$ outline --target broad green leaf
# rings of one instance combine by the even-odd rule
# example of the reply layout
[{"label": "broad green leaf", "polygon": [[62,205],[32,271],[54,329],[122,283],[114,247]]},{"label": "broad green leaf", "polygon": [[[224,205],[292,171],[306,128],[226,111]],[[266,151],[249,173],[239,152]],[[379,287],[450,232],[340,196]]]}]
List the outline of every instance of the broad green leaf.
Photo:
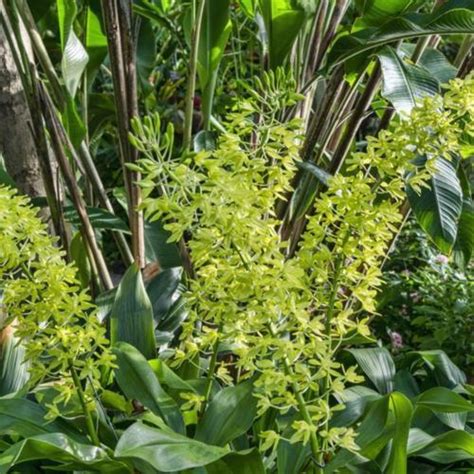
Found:
[{"label": "broad green leaf", "polygon": [[410,186],[407,186],[407,194],[411,207],[418,222],[438,248],[444,253],[449,254],[454,246],[457,237],[458,229],[458,225],[462,210],[463,197],[460,182],[454,166],[452,162],[439,158],[436,163],[436,171],[428,183],[430,188],[423,188],[419,194],[413,190]]},{"label": "broad green leaf", "polygon": [[151,21],[143,18],[140,24],[140,29],[137,41],[137,56],[136,60],[138,77],[143,90],[147,92],[153,89],[149,81],[150,76],[156,63],[157,50],[155,33],[153,29]]},{"label": "broad green leaf", "polygon": [[89,85],[90,86],[100,66],[103,62],[107,55],[107,39],[102,23],[101,0],[88,0],[85,39],[85,44],[89,60],[87,66],[87,70]]},{"label": "broad green leaf", "polygon": [[453,413],[462,412],[470,412],[474,411],[474,405],[460,395],[445,387],[434,387],[420,394],[415,400],[415,405],[425,407],[435,412]]},{"label": "broad green leaf", "polygon": [[100,400],[105,408],[109,408],[116,411],[120,411],[126,413],[127,415],[131,415],[133,411],[133,404],[118,392],[109,390],[102,390],[100,396]]},{"label": "broad green leaf", "polygon": [[157,331],[161,333],[168,333],[172,336],[173,333],[180,327],[182,323],[188,316],[188,309],[185,297],[181,296],[173,305],[163,318],[161,318],[159,324],[158,322]]},{"label": "broad green leaf", "polygon": [[390,47],[385,47],[378,54],[382,70],[383,84],[382,95],[391,102],[397,112],[401,114],[409,114],[422,98],[429,96],[433,96],[438,93],[440,88],[438,82],[428,71],[421,67],[407,63],[400,57],[396,50]]},{"label": "broad green leaf", "polygon": [[239,4],[241,8],[244,12],[249,18],[253,19],[255,15],[255,12],[256,0],[239,0]]},{"label": "broad green leaf", "polygon": [[358,364],[365,374],[372,382],[379,391],[380,393],[385,394],[390,393],[393,389],[393,379],[395,375],[395,366],[392,357],[386,348],[377,347],[376,348],[352,349],[347,349],[354,357]]},{"label": "broad green leaf", "polygon": [[419,453],[418,456],[429,460],[433,463],[442,464],[446,465],[451,464],[462,461],[472,461],[472,455],[464,450],[459,449],[447,450],[435,447],[434,448],[425,453]]},{"label": "broad green leaf", "polygon": [[[289,212],[290,210],[290,218],[296,219],[305,215],[316,194],[320,184],[327,187],[330,177],[331,179],[331,174],[314,164],[309,162],[297,162],[298,167],[306,172],[296,189],[291,198]],[[307,180],[303,179],[307,177]]]},{"label": "broad green leaf", "polygon": [[146,358],[153,358],[156,354],[153,312],[152,306],[144,285],[140,271],[135,263],[132,264],[123,277],[116,294],[110,317],[110,336],[112,344],[122,341],[130,344],[137,348]]},{"label": "broad green leaf", "polygon": [[227,449],[206,444],[167,430],[153,428],[138,422],[127,429],[120,438],[115,451],[115,457],[131,460],[137,459],[145,462],[160,472],[174,472],[210,464],[230,453]]},{"label": "broad green leaf", "polygon": [[388,465],[384,472],[396,474],[403,474],[407,472],[406,467],[408,439],[411,419],[413,412],[413,408],[409,399],[399,392],[393,392],[377,400],[372,403],[357,431],[356,443],[361,448],[357,455],[352,452],[341,450],[329,464],[324,472],[332,473],[354,461],[358,455],[374,461],[391,440]]},{"label": "broad green leaf", "polygon": [[[434,438],[426,434],[417,433],[410,436],[410,453],[414,455],[434,460],[438,462],[449,464],[458,460],[471,459],[474,457],[474,436],[463,430],[454,430],[442,434]],[[452,451],[457,452],[461,451],[460,455],[454,452],[454,457],[449,456]]]},{"label": "broad green leaf", "polygon": [[87,49],[91,49],[98,48],[107,50],[107,38],[102,26],[101,15],[101,9],[100,0],[88,0],[87,20],[86,43]]},{"label": "broad green leaf", "polygon": [[[387,419],[389,414],[390,402],[390,394],[385,396],[373,402],[361,423],[357,431],[356,443],[360,448],[359,454],[369,459],[375,459],[394,435],[394,425],[387,426]],[[336,472],[342,467],[348,464],[356,457],[355,453],[344,450],[340,450],[326,468],[325,472],[329,473]]]},{"label": "broad green leaf", "polygon": [[115,299],[117,291],[117,287],[102,293],[97,296],[94,302],[97,309],[97,316],[100,322],[103,323],[109,318]]},{"label": "broad green leaf", "polygon": [[72,260],[74,264],[77,269],[77,274],[83,288],[88,288],[91,276],[91,269],[86,247],[81,234],[80,231],[77,231],[71,240],[70,248],[70,252]]},{"label": "broad green leaf", "polygon": [[153,0],[136,0],[133,4],[133,12],[141,16],[169,29],[171,32],[175,32],[175,26],[171,20],[168,17],[167,13],[170,7],[170,0],[155,1]]},{"label": "broad green leaf", "polygon": [[306,171],[312,175],[320,182],[326,186],[328,186],[329,181],[332,175],[323,169],[319,167],[313,163],[309,162],[297,162],[297,167]]},{"label": "broad green leaf", "polygon": [[450,428],[462,430],[465,429],[466,423],[468,416],[469,412],[457,412],[453,413],[435,412],[435,416],[444,424]]},{"label": "broad green leaf", "polygon": [[79,147],[84,139],[86,132],[85,126],[74,101],[71,95],[67,93],[65,110],[62,115],[62,118],[70,139],[74,147],[77,148]]},{"label": "broad green leaf", "polygon": [[0,329],[0,357],[0,397],[19,391],[26,383],[29,377],[28,370],[28,366],[24,359],[25,351],[24,347],[14,333],[14,327],[10,325],[6,326],[3,325],[1,308],[2,300],[2,291],[0,288]]},{"label": "broad green leaf", "polygon": [[146,257],[149,262],[158,262],[161,268],[166,269],[164,268],[178,267],[182,265],[181,259],[176,244],[167,242],[170,235],[163,227],[159,221],[150,222],[146,221],[145,224],[145,251]]},{"label": "broad green leaf", "polygon": [[244,433],[251,427],[257,411],[257,399],[253,395],[253,381],[249,380],[235,386],[222,389],[213,399],[209,404],[202,418],[197,427],[195,439],[213,445],[223,446]]},{"label": "broad green leaf", "polygon": [[408,448],[407,452],[409,456],[415,452],[420,450],[429,444],[429,443],[435,438],[424,431],[418,428],[412,428],[409,433],[408,444]]},{"label": "broad green leaf", "polygon": [[442,434],[433,439],[430,443],[424,446],[421,456],[423,456],[423,452],[429,452],[431,448],[436,448],[448,451],[458,449],[464,451],[469,454],[474,458],[474,436],[471,434],[463,430],[454,430]]},{"label": "broad green leaf", "polygon": [[[457,69],[452,65],[441,51],[433,48],[426,48],[417,63],[431,74],[431,76],[441,84],[444,84],[455,78],[457,74]],[[403,44],[400,52],[408,55],[408,57],[412,57],[416,47],[414,44]]]},{"label": "broad green leaf", "polygon": [[198,61],[197,66],[202,96],[202,105],[203,119],[205,124],[209,123],[219,66],[224,53],[225,49],[232,27],[229,15],[230,4],[230,0],[206,0],[206,3],[198,48]]},{"label": "broad green leaf", "polygon": [[82,75],[89,59],[86,50],[77,36],[74,31],[73,25],[77,12],[77,6],[75,0],[57,0],[57,5],[59,26],[62,52],[61,70],[66,88],[72,98],[74,97]]},{"label": "broad green leaf", "polygon": [[174,401],[164,390],[161,386],[151,367],[141,353],[129,344],[120,342],[114,345],[113,350],[116,356],[118,368],[115,372],[116,379],[122,391],[131,400],[137,400],[157,415],[163,418],[168,425],[177,432],[184,433],[185,429],[183,420],[181,414],[177,405]]},{"label": "broad green leaf", "polygon": [[394,378],[394,390],[402,393],[411,399],[417,396],[420,392],[417,382],[413,375],[412,375],[408,369],[402,369],[397,371]]},{"label": "broad green leaf", "polygon": [[474,205],[472,201],[468,199],[464,199],[463,202],[461,214],[458,225],[458,230],[457,239],[454,246],[454,250],[462,255],[462,258],[464,266],[468,265],[472,257],[474,250]]},{"label": "broad green leaf", "polygon": [[258,449],[253,449],[247,453],[241,452],[228,454],[219,460],[205,467],[208,474],[267,474],[263,463],[261,454],[259,453]]},{"label": "broad green leaf", "polygon": [[193,139],[193,147],[195,152],[197,153],[201,151],[211,151],[216,149],[216,136],[215,132],[206,130],[202,130],[197,133]]},{"label": "broad green leaf", "polygon": [[346,388],[338,397],[339,401],[345,405],[344,410],[336,411],[330,422],[330,426],[339,427],[351,426],[363,416],[370,405],[372,401],[379,399],[382,396],[377,392],[367,387],[360,386]]},{"label": "broad green leaf", "polygon": [[165,317],[181,295],[179,288],[182,277],[182,267],[175,267],[163,270],[148,283],[146,288],[153,310],[154,319],[157,324]]},{"label": "broad green leaf", "polygon": [[13,445],[8,449],[0,454],[0,474],[6,474],[14,466],[24,462],[36,460],[46,460],[60,463],[73,464],[76,469],[99,471],[98,472],[114,474],[124,474],[133,472],[129,466],[122,462],[112,460],[107,454],[105,450],[99,447],[79,443],[61,433],[51,433],[28,438]]},{"label": "broad green leaf", "polygon": [[392,410],[395,420],[395,431],[392,442],[389,463],[386,472],[389,474],[406,474],[407,470],[407,457],[408,439],[411,420],[413,412],[413,406],[409,399],[404,395],[398,392],[393,392],[390,396],[390,409]]},{"label": "broad green leaf", "polygon": [[89,59],[88,55],[80,40],[72,30],[69,34],[68,39],[63,54],[61,65],[62,72],[66,88],[73,98],[76,94],[77,89],[80,83],[81,77],[85,69]]},{"label": "broad green leaf", "polygon": [[170,389],[182,392],[184,391],[197,393],[194,387],[177,375],[173,370],[169,368],[163,360],[159,359],[155,359],[148,362],[150,366],[161,384]]},{"label": "broad green leaf", "polygon": [[420,1],[414,0],[356,0],[356,5],[358,5],[359,10],[363,16],[361,20],[367,24],[378,24],[382,23],[391,17],[399,15],[405,12],[420,3]]},{"label": "broad green leaf", "polygon": [[301,443],[291,443],[285,440],[281,440],[278,444],[277,451],[277,470],[278,474],[300,474],[302,468],[310,452],[309,444],[305,446]]},{"label": "broad green leaf", "polygon": [[[101,208],[89,207],[87,209],[87,213],[92,226],[96,229],[120,231],[126,233],[130,233],[128,226],[123,220],[106,210]],[[75,226],[80,228],[81,222],[79,216],[73,206],[65,206],[64,211],[64,215],[65,219]]]},{"label": "broad green leaf", "polygon": [[0,433],[5,434],[15,434],[23,437],[27,437],[57,432],[61,432],[70,436],[79,441],[83,439],[75,430],[59,419],[52,421],[45,420],[46,412],[43,407],[38,404],[26,399],[16,398],[0,398]]},{"label": "broad green leaf", "polygon": [[452,388],[466,383],[466,377],[462,371],[455,365],[443,351],[439,350],[432,350],[430,351],[422,351],[412,352],[408,354],[408,361],[421,360],[433,372],[438,384]]},{"label": "broad green leaf", "polygon": [[158,344],[163,344],[171,341],[175,336],[175,332],[187,317],[188,311],[185,298],[182,294],[184,289],[183,285],[180,284],[182,273],[182,267],[174,267],[162,271],[148,284],[147,289],[148,294],[153,307],[153,313],[156,325],[155,335]]},{"label": "broad green leaf", "polygon": [[305,12],[301,4],[294,0],[260,0],[260,7],[265,25],[270,66],[273,69],[283,64],[283,63],[290,51],[297,36],[301,30],[305,19]]},{"label": "broad green leaf", "polygon": [[447,2],[445,7],[432,13],[422,14],[408,13],[395,18],[378,27],[371,27],[360,30],[352,34],[340,37],[333,46],[328,57],[328,65],[332,68],[354,57],[374,53],[376,49],[397,41],[436,34],[471,34],[474,29],[474,8],[457,7],[458,1]]},{"label": "broad green leaf", "polygon": [[68,0],[56,0],[56,4],[58,17],[58,24],[59,28],[61,49],[64,50],[65,46],[67,42],[68,36],[73,26],[74,21],[77,13],[77,5],[74,1]]}]

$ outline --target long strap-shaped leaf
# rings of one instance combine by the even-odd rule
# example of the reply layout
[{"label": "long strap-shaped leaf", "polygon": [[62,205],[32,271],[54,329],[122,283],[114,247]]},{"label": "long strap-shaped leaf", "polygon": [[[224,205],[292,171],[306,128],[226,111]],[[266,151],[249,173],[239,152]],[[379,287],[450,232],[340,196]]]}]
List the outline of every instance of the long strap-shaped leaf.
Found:
[{"label": "long strap-shaped leaf", "polygon": [[366,28],[353,34],[341,37],[334,45],[328,57],[328,65],[331,69],[351,58],[391,43],[412,38],[437,34],[471,34],[474,30],[474,6],[467,8],[457,8],[458,1],[448,3],[442,11],[431,14],[407,14],[391,20],[379,28]]},{"label": "long strap-shaped leaf", "polygon": [[132,346],[126,343],[117,343],[114,347],[114,354],[116,355],[118,368],[115,373],[116,378],[119,385],[123,392],[129,399],[138,401],[157,415],[163,418],[166,423],[174,430],[179,433],[185,433],[184,423],[178,407],[174,400],[169,396],[161,386],[151,367],[141,353]]}]

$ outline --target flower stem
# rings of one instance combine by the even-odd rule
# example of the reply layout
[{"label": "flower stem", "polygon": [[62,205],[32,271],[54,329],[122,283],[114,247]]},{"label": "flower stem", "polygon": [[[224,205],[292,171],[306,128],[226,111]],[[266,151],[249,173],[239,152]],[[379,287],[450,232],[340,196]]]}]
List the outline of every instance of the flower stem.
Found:
[{"label": "flower stem", "polygon": [[80,380],[74,367],[73,366],[72,362],[70,362],[70,370],[74,384],[76,388],[77,392],[83,411],[86,423],[86,427],[90,438],[94,445],[100,446],[100,441],[97,434],[92,417],[91,413],[88,407],[84,391]]},{"label": "flower stem", "polygon": [[185,117],[184,126],[183,149],[187,150],[191,148],[194,101],[195,90],[196,86],[197,64],[198,60],[199,42],[201,31],[201,27],[203,19],[206,0],[200,0],[197,10],[197,14],[193,15],[196,11],[196,0],[193,0],[192,10],[193,14],[192,21],[191,44],[191,50],[189,68],[189,72],[187,88],[185,100]]},{"label": "flower stem", "polygon": [[209,365],[207,377],[206,386],[204,394],[205,398],[202,406],[201,413],[204,413],[205,409],[210,397],[212,389],[212,383],[217,363],[218,350],[219,344],[219,339],[217,338],[214,344],[213,351]]},{"label": "flower stem", "polygon": [[[327,338],[328,350],[331,354],[331,358],[333,357],[332,346],[332,342],[331,325],[334,312],[339,283],[344,261],[344,247],[349,237],[349,232],[347,232],[344,237],[341,245],[340,252],[336,257],[334,272],[334,276],[332,282],[331,292],[329,298],[328,306],[326,314],[325,329],[326,336]],[[325,393],[325,401],[327,406],[329,406],[330,390],[330,377],[328,372],[323,381],[323,386]],[[324,448],[318,459],[321,464],[323,462],[324,452]],[[329,419],[326,422],[326,431],[328,428]]]},{"label": "flower stem", "polygon": [[[295,380],[295,374],[291,366],[289,359],[285,356],[283,359],[284,373],[292,380],[291,384],[298,405],[298,409],[303,420],[310,426],[315,426],[312,420],[303,397]],[[312,431],[310,435],[310,442],[311,452],[314,460],[319,460],[321,455],[319,446],[319,442],[315,431]],[[322,474],[323,472],[319,464],[314,470],[315,474]],[[277,337],[277,335],[273,328],[269,325],[270,332],[273,337]]]}]

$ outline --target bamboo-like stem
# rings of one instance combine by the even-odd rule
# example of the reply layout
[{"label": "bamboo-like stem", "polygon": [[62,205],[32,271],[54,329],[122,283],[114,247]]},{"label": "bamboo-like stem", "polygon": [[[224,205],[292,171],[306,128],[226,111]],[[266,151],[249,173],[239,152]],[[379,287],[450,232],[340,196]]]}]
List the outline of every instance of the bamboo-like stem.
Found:
[{"label": "bamboo-like stem", "polygon": [[16,0],[16,4],[30,39],[34,51],[37,58],[51,85],[52,92],[56,103],[57,103],[62,110],[65,105],[64,94],[53,64],[51,60],[37,28],[29,7],[26,0]]},{"label": "bamboo-like stem", "polygon": [[381,68],[379,63],[377,63],[367,83],[364,91],[356,105],[356,106],[349,122],[335,152],[328,169],[330,174],[335,174],[340,168],[345,160],[354,139],[364,118],[365,113],[369,107],[374,97],[377,92],[381,77]]},{"label": "bamboo-like stem", "polygon": [[53,110],[54,107],[42,83],[38,83],[41,102],[43,103],[44,116],[46,124],[50,133],[51,141],[60,169],[81,222],[81,232],[85,243],[89,248],[98,271],[101,282],[105,290],[113,289],[113,284],[104,258],[96,240],[95,234],[88,215],[81,191],[78,185],[68,159],[64,150],[59,129],[57,123],[57,117]]},{"label": "bamboo-like stem", "polygon": [[[16,9],[12,2],[8,2],[5,6],[6,19],[0,14],[0,19],[16,65],[22,84],[31,117],[30,129],[35,143],[49,210],[55,234],[59,236],[63,244],[67,247],[68,239],[65,222],[62,215],[58,189],[55,184],[54,175],[40,110],[40,104],[35,84],[38,80],[38,75],[35,66],[31,61],[21,37],[20,22]],[[11,35],[9,25],[11,28]]]},{"label": "bamboo-like stem", "polygon": [[321,0],[316,13],[315,18],[310,45],[307,55],[303,72],[303,79],[305,83],[314,73],[320,62],[319,58],[320,58],[321,43],[323,38],[324,30],[328,7],[328,0]]},{"label": "bamboo-like stem", "polygon": [[333,11],[330,21],[323,39],[322,40],[320,52],[321,52],[318,65],[319,66],[323,57],[336,34],[338,28],[350,4],[350,0],[336,0],[336,4]]},{"label": "bamboo-like stem", "polygon": [[[89,148],[85,142],[82,142],[79,151],[79,156],[83,165],[88,178],[93,186],[93,190],[97,197],[102,207],[112,214],[116,213],[107,195],[106,191],[96,167],[90,154]],[[120,253],[124,262],[127,266],[133,264],[133,257],[126,239],[122,233],[117,231],[118,232],[113,232],[113,235]]]},{"label": "bamboo-like stem", "polygon": [[[82,142],[79,148],[79,153],[76,152],[62,123],[58,122],[58,128],[64,145],[72,156],[74,161],[80,165],[79,168],[83,174],[88,180],[102,207],[112,214],[116,214],[108,197],[99,174],[96,168],[85,141]],[[124,263],[128,266],[133,262],[133,257],[128,244],[125,238],[121,232],[117,231],[112,233]]]},{"label": "bamboo-like stem", "polygon": [[340,97],[345,85],[343,68],[339,68],[332,76],[325,102],[320,111],[313,114],[306,138],[302,148],[301,157],[303,161],[310,161],[310,160],[315,148],[325,129],[329,126],[328,119],[333,113],[333,109],[339,106]]},{"label": "bamboo-like stem", "polygon": [[[194,98],[196,86],[198,54],[199,50],[199,41],[201,33],[201,28],[203,19],[206,0],[193,0],[193,7],[191,39],[191,47],[189,67],[187,89],[185,99],[185,115],[184,124],[183,147],[184,150],[188,150],[191,148],[192,138],[192,131],[194,104]],[[199,2],[197,10],[196,7],[196,2]]]},{"label": "bamboo-like stem", "polygon": [[140,178],[138,173],[130,171],[127,167],[127,163],[135,163],[138,157],[137,152],[130,144],[128,138],[131,128],[131,119],[138,115],[135,56],[135,47],[132,29],[131,2],[124,4],[110,0],[104,0],[102,3],[108,40],[108,44],[112,75],[119,133],[119,146],[125,186],[127,193],[127,200],[130,226],[132,233],[132,245],[133,257],[139,268],[143,268],[145,264],[144,228],[143,215],[139,208],[141,201],[141,192],[138,182]]},{"label": "bamboo-like stem", "polygon": [[[328,166],[328,172],[333,175],[337,173],[342,165],[349,151],[358,130],[364,118],[364,116],[377,91],[381,76],[381,69],[379,64],[377,63],[368,81],[364,92],[359,99],[348,123],[340,140],[337,148]],[[281,226],[286,233],[282,234],[286,239],[291,238],[291,243],[288,254],[290,257],[295,252],[301,236],[305,229],[306,221],[306,217],[301,217],[293,223],[287,223],[286,227]],[[337,122],[333,123],[332,131],[336,128]],[[318,193],[319,185],[314,194],[315,198]],[[320,153],[324,152],[320,149]]]},{"label": "bamboo-like stem", "polygon": [[[121,42],[123,50],[123,57],[126,86],[127,106],[128,117],[127,118],[127,135],[123,138],[128,141],[128,135],[131,131],[131,120],[139,115],[138,106],[137,80],[136,65],[136,48],[133,29],[132,12],[132,0],[126,2],[122,2],[118,7],[118,18],[120,26]],[[140,209],[142,198],[141,190],[139,183],[141,176],[136,170],[129,170],[130,178],[132,210],[129,210],[132,235],[132,250],[135,261],[140,268],[144,268],[146,262],[145,261],[144,219],[143,213]],[[138,159],[138,152],[135,147],[128,143],[129,154],[128,159],[131,163],[135,163]]]},{"label": "bamboo-like stem", "polygon": [[80,380],[75,369],[72,361],[69,362],[71,374],[83,412],[85,419],[87,431],[92,442],[96,446],[100,446],[100,441],[97,432],[95,428],[93,419],[87,403],[86,397]]},{"label": "bamboo-like stem", "polygon": [[[58,122],[58,128],[68,149],[82,174],[89,180],[102,206],[113,214],[115,213],[101,180],[86,144],[82,142],[79,148],[79,154],[75,150],[63,125]],[[50,83],[57,86],[53,88],[55,102],[58,107],[64,107],[64,93],[61,88],[59,79],[49,58],[47,51],[37,30],[27,5],[22,4],[23,8],[22,12],[29,23],[25,26],[28,31],[34,47],[35,54],[39,55],[39,61],[46,73]],[[39,153],[44,170],[44,180],[47,191],[48,203],[54,223],[58,220],[59,213],[54,202],[50,202],[50,197],[54,189],[54,180],[52,176],[51,163],[46,158],[47,164],[44,158],[48,156],[47,144],[37,144],[43,152]],[[125,264],[130,264],[133,260],[128,244],[124,236],[119,232],[113,232],[114,237]],[[35,103],[30,103],[30,113],[35,116],[33,122],[35,129],[42,128],[42,119],[35,112],[40,109],[38,97]],[[55,230],[61,236],[64,232],[65,223],[55,224]],[[36,141],[41,140],[42,135],[45,142],[44,134],[36,129]],[[31,74],[38,80],[36,72],[31,64]],[[38,92],[33,86],[32,91],[33,96]]]},{"label": "bamboo-like stem", "polygon": [[463,78],[465,78],[468,74],[474,70],[474,51],[471,51],[471,52],[465,59],[459,70],[458,77]]},{"label": "bamboo-like stem", "polygon": [[[307,130],[305,139],[300,153],[302,161],[310,161],[311,156],[325,126],[325,121],[322,117],[327,119],[332,109],[336,104],[343,84],[343,69],[339,68],[332,77],[328,86],[328,91],[324,100],[312,115]],[[276,212],[280,219],[285,220],[280,229],[280,234],[285,241],[288,238],[290,231],[289,213],[292,194],[288,193],[285,200],[278,202]],[[292,189],[296,189],[305,177],[305,173],[301,170],[295,174],[291,184]]]}]

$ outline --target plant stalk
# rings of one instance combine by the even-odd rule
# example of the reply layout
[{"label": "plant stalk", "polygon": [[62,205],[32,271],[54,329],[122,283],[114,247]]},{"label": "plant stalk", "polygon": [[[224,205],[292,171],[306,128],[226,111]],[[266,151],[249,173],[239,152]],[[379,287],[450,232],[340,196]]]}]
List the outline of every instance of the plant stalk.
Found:
[{"label": "plant stalk", "polygon": [[103,0],[102,5],[110,59],[119,133],[119,147],[127,198],[130,228],[132,233],[132,250],[134,259],[139,268],[144,268],[145,263],[144,226],[143,213],[139,209],[141,202],[141,192],[138,182],[140,178],[139,173],[128,169],[127,164],[136,162],[138,158],[138,152],[130,145],[128,136],[131,131],[131,119],[138,115],[135,47],[132,26],[132,19],[131,2],[116,2],[112,0]]},{"label": "plant stalk", "polygon": [[39,85],[39,89],[41,101],[44,105],[44,116],[46,124],[50,132],[51,142],[53,148],[63,177],[69,190],[70,195],[81,222],[81,231],[84,241],[89,248],[98,271],[103,288],[107,290],[114,288],[105,260],[96,240],[95,234],[88,215],[81,191],[78,185],[68,159],[64,150],[59,129],[57,123],[57,118],[53,110],[53,105],[41,82]]},{"label": "plant stalk", "polygon": [[[191,40],[191,48],[187,89],[185,99],[185,114],[184,125],[183,148],[185,150],[191,149],[192,137],[193,113],[194,109],[194,98],[196,86],[197,66],[198,61],[199,43],[201,32],[201,28],[203,19],[206,0],[193,0],[193,10]],[[199,2],[196,15],[196,2]]]},{"label": "plant stalk", "polygon": [[[282,360],[285,374],[292,380],[291,385],[298,405],[298,409],[303,420],[310,426],[314,426],[314,424],[308,410],[303,396],[299,390],[299,388],[295,381],[295,374],[291,366],[291,363],[286,355]],[[315,432],[311,432],[310,437],[310,442],[311,452],[314,459],[319,461],[321,456],[318,438]],[[278,337],[273,328],[269,324],[269,329],[272,337]],[[316,474],[322,474],[323,471],[320,465],[316,469]]]},{"label": "plant stalk", "polygon": [[217,338],[214,344],[213,351],[210,362],[206,381],[206,385],[204,395],[204,401],[202,406],[201,413],[204,413],[212,391],[212,384],[217,362],[219,343],[219,338]]},{"label": "plant stalk", "polygon": [[100,441],[97,432],[95,428],[93,419],[87,403],[86,397],[80,380],[74,367],[72,361],[69,362],[70,370],[75,388],[76,388],[77,392],[83,411],[85,419],[87,431],[92,442],[95,446],[100,446]]}]

